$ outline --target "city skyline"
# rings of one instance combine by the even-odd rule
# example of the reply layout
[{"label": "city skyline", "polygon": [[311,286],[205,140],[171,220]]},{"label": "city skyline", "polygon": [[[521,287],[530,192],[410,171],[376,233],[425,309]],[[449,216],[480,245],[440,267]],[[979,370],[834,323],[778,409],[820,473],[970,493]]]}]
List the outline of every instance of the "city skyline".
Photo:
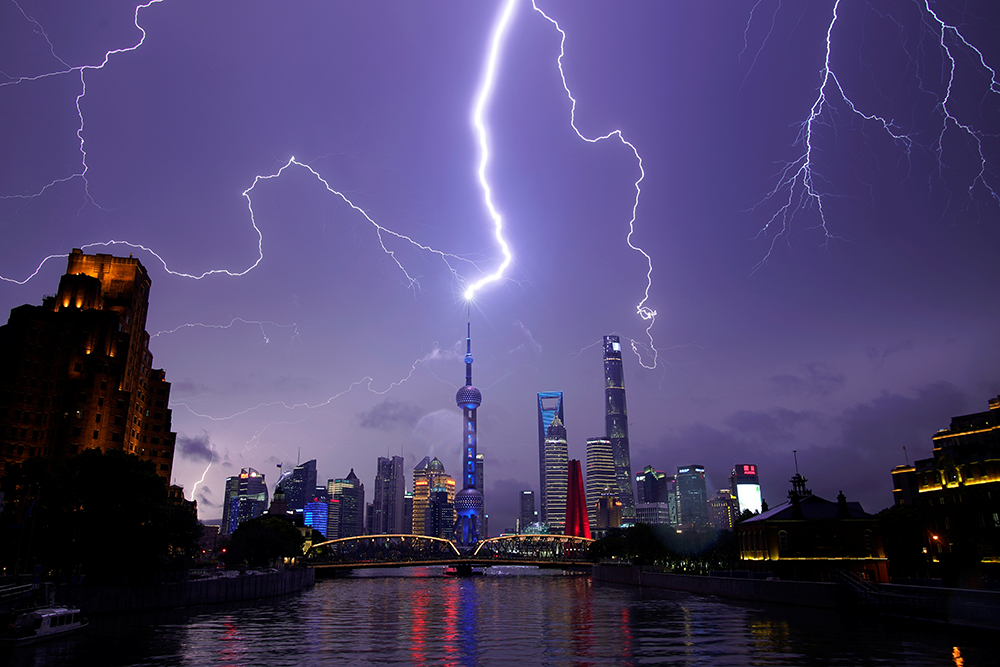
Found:
[{"label": "city skyline", "polygon": [[[1000,9],[982,0],[936,9],[982,51],[982,62],[949,32],[959,78],[946,110],[982,133],[984,172],[973,141],[951,122],[940,145],[944,64],[933,22],[918,3],[842,6],[826,52],[833,2],[795,8],[772,1],[752,7],[645,2],[537,2],[565,35],[526,1],[517,4],[500,48],[494,90],[482,107],[492,151],[484,169],[514,257],[504,280],[482,287],[471,304],[477,323],[476,384],[490,400],[478,423],[493,533],[515,526],[520,490],[537,489],[537,392],[564,391],[569,458],[585,459],[587,439],[605,433],[602,336],[619,335],[628,393],[631,470],[703,464],[709,490],[725,488],[734,463],[753,461],[767,502],[783,498],[797,449],[801,470],[819,496],[846,495],[872,513],[893,504],[888,470],[930,447],[933,433],[1000,393],[1000,362],[992,350],[1000,316],[989,307],[997,275],[991,255],[1000,243],[1000,206],[986,189],[997,170],[1000,109],[981,64],[1000,65]],[[178,433],[171,475],[208,520],[221,516],[226,479],[251,466],[272,480],[301,460],[340,476],[352,467],[367,486],[376,478],[377,457],[402,456],[407,473],[428,454],[456,472],[461,465],[461,412],[455,408],[467,287],[503,262],[479,179],[480,144],[471,121],[502,2],[288,6],[264,2],[205,6],[166,0],[143,9],[94,1],[67,13],[36,5],[3,5],[0,92],[9,126],[0,155],[0,313],[53,294],[66,262],[42,259],[76,249],[138,258],[149,273],[148,349],[170,383],[171,431]],[[775,191],[783,168],[802,155],[801,135],[822,91],[829,99],[813,129],[815,184],[825,192],[823,221],[813,200]],[[617,138],[590,144],[573,131],[570,114],[586,138],[621,130],[643,161]],[[889,130],[852,112],[837,84],[861,112],[896,120]],[[636,308],[646,295],[656,320],[642,319]],[[421,250],[393,232],[444,254]]]}]

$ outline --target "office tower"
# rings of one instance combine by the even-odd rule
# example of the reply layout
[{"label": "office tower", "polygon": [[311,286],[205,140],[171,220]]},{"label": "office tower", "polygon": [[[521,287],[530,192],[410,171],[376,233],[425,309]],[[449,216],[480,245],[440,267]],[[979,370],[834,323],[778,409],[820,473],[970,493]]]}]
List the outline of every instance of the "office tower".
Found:
[{"label": "office tower", "polygon": [[413,492],[407,491],[404,495],[403,526],[403,533],[412,533],[413,517]]},{"label": "office tower", "polygon": [[537,513],[535,510],[535,496],[533,490],[523,490],[520,494],[520,501],[519,505],[520,509],[516,530],[517,533],[523,533],[528,526],[537,522]]},{"label": "office tower", "polygon": [[400,534],[409,532],[409,526],[404,526],[404,508],[405,482],[403,469],[404,459],[398,455],[391,457],[378,457],[372,508],[372,518],[369,534]]},{"label": "office tower", "polygon": [[667,500],[669,508],[669,525],[676,527],[679,525],[678,512],[678,506],[676,480],[676,476],[669,476],[666,478],[667,492]]},{"label": "office tower", "polygon": [[738,513],[748,510],[754,513],[760,513],[762,509],[762,499],[757,468],[756,464],[738,464],[733,468],[730,478],[730,494],[738,503]]},{"label": "office tower", "polygon": [[312,528],[320,533],[328,539],[335,539],[336,535],[332,536],[328,534],[329,526],[329,512],[337,506],[325,499],[316,498],[305,504],[303,512],[305,525]]},{"label": "office tower", "polygon": [[617,492],[610,487],[606,487],[599,495],[596,505],[596,515],[597,521],[595,527],[592,531],[594,539],[606,537],[612,529],[620,527],[622,523],[621,503]]},{"label": "office tower", "polygon": [[306,503],[310,500],[317,483],[317,467],[316,460],[312,459],[295,467],[290,476],[282,485],[285,491],[287,508],[291,511],[302,511]]},{"label": "office tower", "polygon": [[[429,505],[431,492],[436,489],[444,489],[448,495],[448,501],[454,513],[455,480],[446,473],[444,466],[437,458],[424,457],[413,470],[413,482],[411,524],[412,534],[425,535],[426,518]],[[453,519],[450,526],[454,526]]]},{"label": "office tower", "polygon": [[667,502],[643,503],[636,503],[636,522],[657,526],[671,526],[669,506]]},{"label": "office tower", "polygon": [[[277,484],[269,507],[267,513],[273,515],[284,516],[287,512],[287,505],[284,491],[281,485]],[[227,482],[227,492],[226,497],[228,497],[228,479]]]},{"label": "office tower", "polygon": [[0,433],[5,440],[0,447],[0,476],[10,466],[35,455],[58,459],[90,448],[124,451],[152,462],[161,477],[170,480],[176,434],[171,431],[171,412],[168,408],[170,386],[162,369],[153,369],[146,324],[150,279],[139,260],[102,254],[90,255],[73,248],[55,296],[44,296],[41,306],[23,305],[11,310],[7,324],[0,328]]},{"label": "office tower", "polygon": [[615,473],[614,460],[611,449],[611,442],[605,437],[591,438],[586,441],[586,462],[587,466],[586,485],[586,494],[590,523],[593,531],[597,525],[597,505],[598,499],[606,487],[615,488]]},{"label": "office tower", "polygon": [[262,515],[267,508],[268,494],[263,474],[252,468],[243,468],[239,475],[227,478],[220,535],[229,535],[243,522]]},{"label": "office tower", "polygon": [[574,459],[569,461],[565,534],[578,537],[591,538],[591,533],[583,481],[581,465],[579,460]]},{"label": "office tower", "polygon": [[484,455],[481,453],[476,453],[476,479],[477,489],[483,497],[485,506],[485,493],[484,486],[485,482],[484,477]]},{"label": "office tower", "polygon": [[635,520],[635,504],[632,486],[626,401],[620,340],[618,336],[609,335],[604,337],[604,363],[605,379],[606,437],[610,440],[615,469],[615,485],[622,508],[622,518],[625,523]]},{"label": "office tower", "polygon": [[545,441],[545,487],[541,489],[542,505],[545,513],[539,517],[541,521],[549,526],[551,534],[561,534],[565,527],[568,478],[568,456],[567,433],[560,419],[556,416],[549,426]]},{"label": "office tower", "polygon": [[454,538],[458,545],[466,547],[475,545],[485,533],[484,526],[484,499],[477,476],[482,464],[477,454],[477,410],[482,402],[481,392],[472,383],[471,322],[467,326],[467,351],[464,359],[465,365],[465,385],[456,392],[456,405],[463,410],[463,487],[454,497],[454,511],[456,515],[454,526]]},{"label": "office tower", "polygon": [[364,486],[351,468],[347,478],[337,478],[328,482],[331,497],[340,503],[340,516],[338,537],[342,538],[362,535],[364,531],[364,519],[365,501]]},{"label": "office tower", "polygon": [[427,510],[425,514],[425,522],[423,534],[430,536],[449,539],[453,536],[456,512],[455,504],[451,499],[456,497],[453,492],[442,486],[432,487],[429,494]]},{"label": "office tower", "polygon": [[708,502],[708,509],[709,521],[712,526],[719,530],[733,530],[737,524],[740,512],[737,498],[733,495],[729,489],[719,489],[716,493]]},{"label": "office tower", "polygon": [[554,419],[558,418],[561,423],[565,424],[563,401],[563,392],[559,391],[537,392],[538,414],[538,440],[540,488],[539,507],[539,517],[542,522],[546,521],[548,510],[545,492],[546,486],[546,462],[545,443],[549,427]]},{"label": "office tower", "polygon": [[676,490],[678,501],[678,524],[686,528],[704,528],[709,526],[707,498],[704,467],[699,465],[678,467],[676,478]]},{"label": "office tower", "polygon": [[637,473],[636,478],[636,491],[637,503],[668,503],[667,477],[663,471],[657,471],[651,466],[646,466],[642,473]]}]

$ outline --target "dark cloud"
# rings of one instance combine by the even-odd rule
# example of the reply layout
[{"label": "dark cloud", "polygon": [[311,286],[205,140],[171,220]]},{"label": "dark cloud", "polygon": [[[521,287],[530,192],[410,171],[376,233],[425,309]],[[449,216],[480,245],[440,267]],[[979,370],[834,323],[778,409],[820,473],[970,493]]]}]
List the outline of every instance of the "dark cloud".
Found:
[{"label": "dark cloud", "polygon": [[387,399],[368,410],[359,414],[360,425],[365,428],[389,431],[396,429],[409,429],[415,426],[422,416],[424,411],[417,406],[393,399]]},{"label": "dark cloud", "polygon": [[798,412],[782,408],[777,408],[766,412],[752,411],[737,411],[723,421],[726,425],[747,436],[763,441],[780,442],[793,441],[797,434],[796,429],[803,425],[820,425],[825,419],[817,413],[806,411]]},{"label": "dark cloud", "polygon": [[196,499],[200,507],[211,508],[217,508],[221,506],[213,502],[210,499],[212,492],[210,488],[206,486],[201,486]]},{"label": "dark cloud", "polygon": [[876,368],[881,367],[889,357],[899,352],[908,351],[914,347],[914,339],[907,340],[881,347],[874,346],[868,347],[866,351],[869,359]]},{"label": "dark cloud", "polygon": [[818,362],[805,365],[799,375],[785,374],[773,376],[769,379],[780,396],[802,395],[824,397],[842,388],[845,383],[844,375],[833,372],[826,364]]},{"label": "dark cloud", "polygon": [[201,436],[191,437],[183,435],[178,435],[176,448],[182,458],[192,461],[198,461],[211,462],[215,455],[207,432],[202,432]]},{"label": "dark cloud", "polygon": [[[485,495],[489,511],[490,523],[490,535],[498,535],[502,532],[511,531],[516,527],[516,523],[520,510],[520,496],[522,490],[532,489],[538,484],[536,479],[535,484],[511,478],[505,478],[489,483],[486,487]],[[485,474],[489,480],[488,469]],[[538,501],[536,495],[536,511]]]}]

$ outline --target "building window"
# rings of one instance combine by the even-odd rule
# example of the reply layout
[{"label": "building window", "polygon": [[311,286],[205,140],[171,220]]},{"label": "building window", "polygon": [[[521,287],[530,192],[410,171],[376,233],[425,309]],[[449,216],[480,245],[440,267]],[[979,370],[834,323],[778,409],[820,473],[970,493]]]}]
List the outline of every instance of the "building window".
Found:
[{"label": "building window", "polygon": [[864,543],[866,552],[871,554],[873,550],[873,536],[871,530],[864,530]]},{"label": "building window", "polygon": [[788,536],[786,531],[783,530],[778,532],[779,548],[779,553],[787,552],[788,548]]},{"label": "building window", "polygon": [[100,423],[101,421],[101,413],[97,413],[95,416],[95,423]]},{"label": "building window", "polygon": [[99,439],[99,432],[98,430],[94,430],[93,432],[92,439],[95,440]]}]

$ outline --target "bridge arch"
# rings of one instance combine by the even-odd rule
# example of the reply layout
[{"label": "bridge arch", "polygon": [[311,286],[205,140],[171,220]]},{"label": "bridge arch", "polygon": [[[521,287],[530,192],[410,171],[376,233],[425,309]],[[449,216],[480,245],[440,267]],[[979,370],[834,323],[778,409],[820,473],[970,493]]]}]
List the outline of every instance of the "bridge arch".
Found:
[{"label": "bridge arch", "polygon": [[474,560],[484,562],[492,560],[537,562],[546,561],[557,563],[573,562],[578,563],[588,562],[588,550],[594,540],[576,536],[536,534],[516,534],[499,536],[481,541],[471,555]]},{"label": "bridge arch", "polygon": [[307,560],[322,561],[329,564],[377,564],[381,565],[418,563],[428,561],[437,562],[461,559],[461,554],[452,542],[446,539],[428,536],[405,534],[392,534],[390,535],[370,535],[341,538],[315,544],[309,549],[306,555]]}]

